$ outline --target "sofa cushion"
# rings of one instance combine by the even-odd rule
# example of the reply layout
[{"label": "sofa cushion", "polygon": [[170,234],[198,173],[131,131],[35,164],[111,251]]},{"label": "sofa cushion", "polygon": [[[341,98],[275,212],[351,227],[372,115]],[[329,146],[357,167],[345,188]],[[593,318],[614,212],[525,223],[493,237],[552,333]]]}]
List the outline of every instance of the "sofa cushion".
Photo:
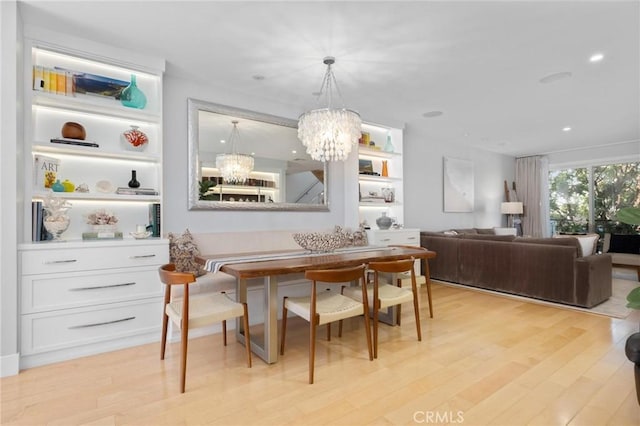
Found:
[{"label": "sofa cushion", "polygon": [[576,250],[576,257],[581,257],[581,246],[578,240],[574,238],[539,238],[521,237],[517,237],[512,241],[515,243],[538,244],[554,245],[558,245],[574,247]]},{"label": "sofa cushion", "polygon": [[174,264],[177,272],[188,272],[192,273],[197,277],[204,275],[207,272],[196,262],[195,257],[200,254],[197,246],[194,241],[191,233],[186,229],[182,235],[178,235],[171,233],[168,234],[169,240],[170,262]]},{"label": "sofa cushion", "polygon": [[465,239],[483,240],[488,241],[500,241],[509,242],[513,241],[516,237],[515,235],[500,235],[478,234],[466,234],[462,236]]},{"label": "sofa cushion", "polygon": [[557,235],[554,235],[553,238],[574,238],[578,240],[580,244],[581,248],[581,256],[588,256],[592,255],[596,253],[597,245],[599,238],[599,234],[586,234],[584,235],[580,234],[576,235],[570,234],[561,234]]},{"label": "sofa cushion", "polygon": [[633,235],[611,234],[610,243],[608,252],[613,253],[640,254],[640,235]]},{"label": "sofa cushion", "polygon": [[478,234],[477,230],[474,228],[468,228],[466,229],[451,229],[454,231],[459,234]]},{"label": "sofa cushion", "polygon": [[475,228],[478,234],[495,235],[494,228]]}]

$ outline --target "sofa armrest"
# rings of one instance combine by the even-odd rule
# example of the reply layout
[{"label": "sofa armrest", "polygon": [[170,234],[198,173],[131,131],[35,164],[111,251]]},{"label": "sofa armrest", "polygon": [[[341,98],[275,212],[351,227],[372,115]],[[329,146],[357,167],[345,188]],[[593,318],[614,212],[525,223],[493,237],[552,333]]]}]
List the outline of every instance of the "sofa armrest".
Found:
[{"label": "sofa armrest", "polygon": [[610,298],[612,294],[612,259],[610,255],[606,254],[598,254],[575,259],[575,282],[576,300],[578,305],[588,307],[592,307]]}]

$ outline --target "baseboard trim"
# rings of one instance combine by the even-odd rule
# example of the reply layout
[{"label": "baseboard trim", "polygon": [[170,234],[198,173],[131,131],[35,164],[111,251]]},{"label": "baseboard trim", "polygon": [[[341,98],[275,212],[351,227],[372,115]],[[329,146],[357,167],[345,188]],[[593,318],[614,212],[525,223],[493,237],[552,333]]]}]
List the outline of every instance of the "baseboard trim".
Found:
[{"label": "baseboard trim", "polygon": [[20,356],[18,352],[14,354],[6,355],[0,357],[0,377],[6,377],[16,375],[19,373]]}]

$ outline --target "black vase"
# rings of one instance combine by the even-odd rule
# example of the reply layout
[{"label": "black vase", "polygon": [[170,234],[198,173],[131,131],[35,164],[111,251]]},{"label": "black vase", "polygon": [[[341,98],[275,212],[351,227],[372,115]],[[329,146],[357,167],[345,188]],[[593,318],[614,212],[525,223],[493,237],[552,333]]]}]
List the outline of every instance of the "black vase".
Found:
[{"label": "black vase", "polygon": [[132,170],[131,179],[128,183],[128,186],[131,188],[136,188],[140,187],[140,183],[136,178],[136,170]]}]

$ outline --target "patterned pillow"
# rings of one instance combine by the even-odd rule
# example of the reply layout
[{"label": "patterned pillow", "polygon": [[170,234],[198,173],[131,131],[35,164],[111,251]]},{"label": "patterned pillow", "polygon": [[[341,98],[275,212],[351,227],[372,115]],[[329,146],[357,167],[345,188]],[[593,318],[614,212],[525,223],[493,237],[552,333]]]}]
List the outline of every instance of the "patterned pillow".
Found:
[{"label": "patterned pillow", "polygon": [[200,254],[191,234],[187,228],[182,235],[176,235],[172,233],[168,234],[169,240],[170,262],[174,264],[177,272],[188,272],[192,273],[197,277],[206,274],[206,271],[196,262],[195,257]]}]

